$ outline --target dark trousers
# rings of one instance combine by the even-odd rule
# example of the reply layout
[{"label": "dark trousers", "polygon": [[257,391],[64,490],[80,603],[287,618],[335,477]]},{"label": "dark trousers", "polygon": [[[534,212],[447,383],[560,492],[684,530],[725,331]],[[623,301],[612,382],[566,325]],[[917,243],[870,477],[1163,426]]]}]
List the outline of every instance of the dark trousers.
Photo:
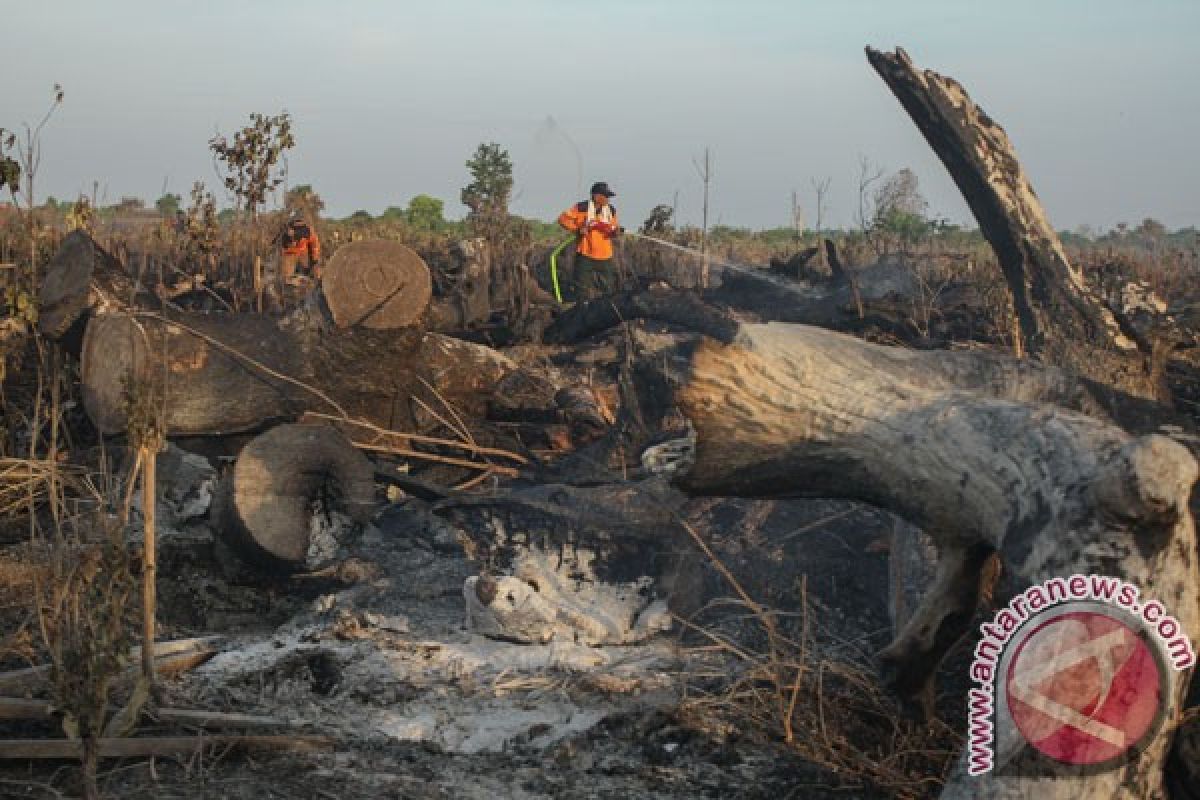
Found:
[{"label": "dark trousers", "polygon": [[579,300],[588,300],[614,293],[616,289],[616,274],[615,265],[612,259],[599,260],[577,253],[575,259],[575,278],[577,295]]}]

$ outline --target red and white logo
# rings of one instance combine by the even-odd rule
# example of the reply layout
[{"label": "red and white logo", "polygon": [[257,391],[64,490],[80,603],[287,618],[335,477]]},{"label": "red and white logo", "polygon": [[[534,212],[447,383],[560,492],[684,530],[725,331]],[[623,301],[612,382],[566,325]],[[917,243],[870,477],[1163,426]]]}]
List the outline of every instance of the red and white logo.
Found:
[{"label": "red and white logo", "polygon": [[1120,758],[1153,735],[1164,704],[1167,677],[1162,663],[1142,636],[1115,615],[1099,610],[1069,611],[1036,625],[1014,651],[1004,678],[1008,709],[1016,728],[1035,749],[1058,762],[1073,765],[1098,765]]}]

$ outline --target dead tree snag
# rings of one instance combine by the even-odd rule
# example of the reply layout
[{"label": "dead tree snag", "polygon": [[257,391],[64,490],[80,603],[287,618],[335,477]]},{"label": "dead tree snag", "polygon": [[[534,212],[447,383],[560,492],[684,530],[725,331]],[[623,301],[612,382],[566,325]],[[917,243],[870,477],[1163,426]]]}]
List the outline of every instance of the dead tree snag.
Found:
[{"label": "dead tree snag", "polygon": [[1142,358],[1130,358],[1137,344],[1123,332],[1112,313],[1086,284],[1080,271],[1069,261],[1061,243],[1018,160],[1006,132],[976,105],[959,82],[930,70],[919,70],[901,48],[889,54],[867,48],[867,59],[896,96],[955,181],[997,256],[1011,293],[1024,352],[1046,362],[1074,370],[1144,396],[1167,399],[1163,389],[1151,380]]}]

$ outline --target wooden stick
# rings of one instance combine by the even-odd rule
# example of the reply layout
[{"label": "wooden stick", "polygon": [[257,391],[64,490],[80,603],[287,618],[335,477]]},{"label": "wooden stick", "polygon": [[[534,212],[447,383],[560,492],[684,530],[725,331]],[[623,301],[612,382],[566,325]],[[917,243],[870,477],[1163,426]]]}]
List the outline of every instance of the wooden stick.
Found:
[{"label": "wooden stick", "polygon": [[493,470],[489,469],[453,487],[454,491],[467,491],[481,484],[494,474]]},{"label": "wooden stick", "polygon": [[143,445],[142,461],[143,465],[143,514],[144,526],[142,591],[143,609],[143,643],[141,655],[142,674],[152,688],[155,680],[155,655],[154,651],[156,603],[156,454],[149,446]]},{"label": "wooden stick", "polygon": [[[307,735],[214,735],[209,736],[152,737],[136,738],[104,738],[97,741],[98,755],[103,758],[151,757],[156,756],[186,755],[200,750],[231,746],[243,749],[265,752],[314,752],[332,749],[335,741],[330,737]],[[0,741],[0,760],[61,759],[79,759],[83,752],[83,743],[79,740],[57,739],[16,739]]]},{"label": "wooden stick", "polygon": [[263,291],[264,291],[261,256],[256,255],[254,262],[253,283],[256,300],[256,309],[258,313],[262,313],[263,309]]},{"label": "wooden stick", "polygon": [[0,698],[0,719],[7,720],[37,720],[48,719],[52,716],[50,702],[21,698],[7,698]]},{"label": "wooden stick", "polygon": [[482,446],[468,442],[388,430],[361,419],[339,417],[319,412],[306,412],[300,417],[300,422],[311,420],[325,420],[348,424],[363,428],[384,436],[395,436],[414,442],[463,450],[482,455],[491,455],[511,460],[523,465],[528,464],[528,459],[521,455],[507,450]]},{"label": "wooden stick", "polygon": [[[150,716],[162,722],[207,728],[288,727],[295,727],[299,724],[270,716],[188,709],[160,708],[150,712]],[[0,720],[43,720],[53,718],[54,707],[50,702],[42,700],[0,697]]]},{"label": "wooden stick", "polygon": [[189,671],[209,661],[216,655],[217,651],[210,649],[165,656],[156,660],[156,671],[160,676],[172,677]]},{"label": "wooden stick", "polygon": [[[224,641],[227,637],[219,636],[205,636],[185,639],[171,640],[153,643],[153,651],[156,658],[192,651],[210,649],[218,643]],[[131,651],[131,657],[140,659],[141,647],[134,647]]]},{"label": "wooden stick", "polygon": [[363,450],[447,464],[492,472],[510,477],[515,477],[520,473],[516,469],[486,463],[482,463],[410,450],[379,445],[371,445],[360,443],[355,443],[356,447]]},{"label": "wooden stick", "polygon": [[[157,662],[156,666],[158,674],[177,674],[199,665],[212,658],[217,652],[210,645],[222,637],[203,637],[190,639],[154,643],[154,654]],[[52,669],[52,665],[38,665],[31,667],[0,673],[0,692],[9,692],[22,690],[38,686],[48,677]],[[141,648],[132,648],[131,659],[141,660]]]}]

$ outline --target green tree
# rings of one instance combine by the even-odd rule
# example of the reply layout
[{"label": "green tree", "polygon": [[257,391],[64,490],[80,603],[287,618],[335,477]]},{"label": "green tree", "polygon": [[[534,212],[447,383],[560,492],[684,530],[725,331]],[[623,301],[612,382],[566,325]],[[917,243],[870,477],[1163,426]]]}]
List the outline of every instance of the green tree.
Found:
[{"label": "green tree", "polygon": [[315,220],[325,208],[324,202],[314,190],[310,184],[303,184],[292,188],[286,194],[284,204],[285,208],[297,210],[309,218]]},{"label": "green tree", "polygon": [[912,170],[904,168],[888,178],[876,192],[874,198],[874,217],[871,230],[893,235],[905,241],[912,242],[925,235],[931,229],[925,214],[929,205],[920,191],[918,178]]},{"label": "green tree", "polygon": [[1166,227],[1162,223],[1155,219],[1151,218],[1145,218],[1135,231],[1136,234],[1144,238],[1152,241],[1156,241],[1166,236],[1168,232]]},{"label": "green tree", "polygon": [[203,182],[195,181],[190,193],[190,204],[185,213],[184,220],[185,251],[188,259],[205,267],[210,274],[215,273],[220,242],[220,225],[221,217],[217,210],[215,197],[206,188]]},{"label": "green tree", "polygon": [[155,207],[159,214],[166,216],[172,216],[181,209],[182,203],[182,199],[180,195],[171,193],[166,193],[155,202]]},{"label": "green tree", "polygon": [[661,234],[669,232],[674,228],[672,220],[674,213],[674,209],[671,205],[659,204],[652,209],[649,216],[643,224],[642,229],[642,233],[653,234]]},{"label": "green tree", "polygon": [[444,204],[442,200],[425,194],[421,194],[412,198],[404,215],[404,219],[411,228],[415,230],[429,232],[439,232],[445,229]]},{"label": "green tree", "polygon": [[21,172],[21,166],[17,160],[7,155],[5,151],[15,148],[16,135],[0,127],[0,189],[8,187],[13,197],[20,190]]},{"label": "green tree", "polygon": [[472,158],[465,163],[472,180],[461,192],[461,201],[469,210],[467,218],[468,225],[473,234],[484,237],[495,245],[508,222],[508,207],[514,182],[512,163],[508,153],[496,143],[479,144]]}]

